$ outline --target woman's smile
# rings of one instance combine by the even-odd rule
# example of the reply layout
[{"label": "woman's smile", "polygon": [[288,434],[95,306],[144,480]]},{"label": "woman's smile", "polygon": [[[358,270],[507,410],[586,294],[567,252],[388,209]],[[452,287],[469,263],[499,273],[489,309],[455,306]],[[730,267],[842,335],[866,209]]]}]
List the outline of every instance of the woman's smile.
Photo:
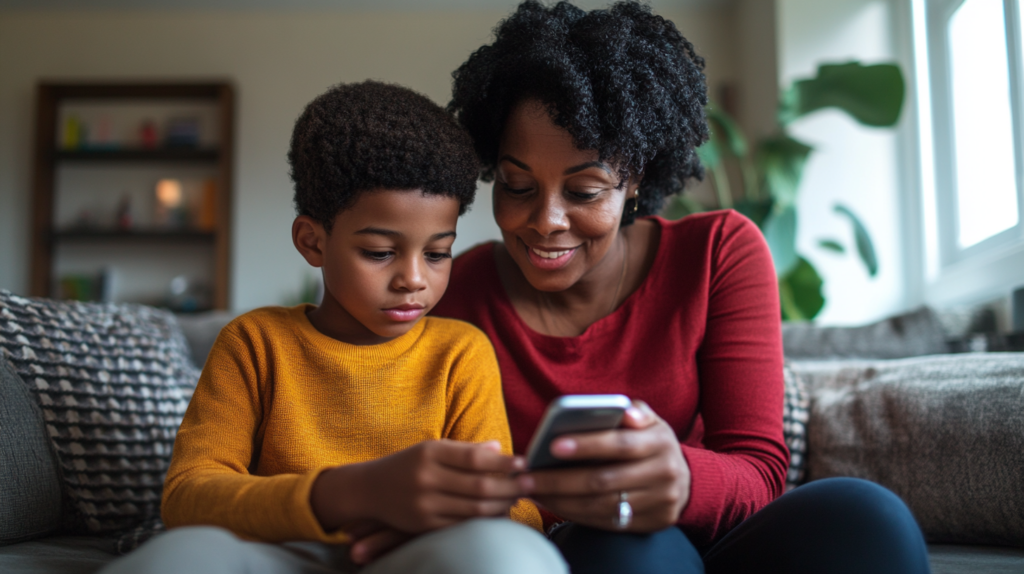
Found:
[{"label": "woman's smile", "polygon": [[542,270],[554,270],[559,269],[568,264],[577,251],[579,247],[563,248],[544,248],[527,246],[524,242],[529,260],[534,266]]}]

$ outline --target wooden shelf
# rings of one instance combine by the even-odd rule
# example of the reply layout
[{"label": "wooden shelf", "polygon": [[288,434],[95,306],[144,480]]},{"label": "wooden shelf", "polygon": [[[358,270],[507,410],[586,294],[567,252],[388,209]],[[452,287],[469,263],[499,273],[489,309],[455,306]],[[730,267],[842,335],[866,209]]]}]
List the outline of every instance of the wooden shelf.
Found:
[{"label": "wooden shelf", "polygon": [[[85,244],[96,245],[98,249],[139,242],[157,252],[178,249],[177,244],[209,246],[210,302],[212,309],[230,308],[231,201],[233,182],[235,96],[233,86],[226,82],[187,83],[165,82],[131,84],[102,82],[53,83],[41,82],[36,95],[31,262],[31,293],[36,296],[53,296],[56,248]],[[58,168],[69,163],[98,165],[105,164],[104,171],[116,172],[145,162],[159,163],[169,172],[200,166],[208,172],[215,186],[214,230],[144,228],[125,231],[111,229],[62,229],[54,227]],[[60,149],[57,137],[61,106],[84,100],[93,103],[134,105],[139,102],[195,102],[216,108],[211,140],[205,148],[180,148]],[[207,257],[183,245],[187,257]]]},{"label": "wooden shelf", "polygon": [[211,241],[216,238],[216,232],[191,229],[177,229],[171,230],[157,229],[124,231],[120,230],[95,230],[75,229],[73,230],[62,230],[52,232],[51,236],[55,241],[70,240],[95,240],[99,241],[128,239],[133,240],[161,241],[168,240],[188,240]]},{"label": "wooden shelf", "polygon": [[124,149],[102,150],[55,150],[55,157],[57,161],[110,162],[201,162],[214,163],[218,162],[220,154],[218,149],[166,148],[159,149]]}]

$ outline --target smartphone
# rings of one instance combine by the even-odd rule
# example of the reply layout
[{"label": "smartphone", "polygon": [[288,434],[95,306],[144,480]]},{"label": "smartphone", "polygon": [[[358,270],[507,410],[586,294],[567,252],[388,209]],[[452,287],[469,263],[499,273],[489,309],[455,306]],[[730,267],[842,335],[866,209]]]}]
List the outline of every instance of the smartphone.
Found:
[{"label": "smartphone", "polygon": [[600,461],[568,460],[558,459],[551,454],[550,449],[551,442],[559,436],[572,433],[581,433],[615,429],[620,425],[625,412],[632,404],[626,395],[614,394],[612,395],[565,395],[553,401],[549,406],[529,445],[527,453],[527,469],[532,470],[560,468],[593,464]]}]

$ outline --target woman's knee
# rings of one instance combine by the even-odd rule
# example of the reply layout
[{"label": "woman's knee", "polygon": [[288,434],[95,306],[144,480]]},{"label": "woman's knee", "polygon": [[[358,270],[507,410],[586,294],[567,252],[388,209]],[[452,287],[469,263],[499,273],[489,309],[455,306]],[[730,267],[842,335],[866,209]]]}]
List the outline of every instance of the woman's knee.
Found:
[{"label": "woman's knee", "polygon": [[880,485],[861,479],[842,477],[814,481],[798,488],[786,495],[795,499],[791,502],[800,509],[792,516],[803,516],[801,530],[808,541],[821,549],[830,548],[834,557],[840,559],[845,555],[848,559],[869,564],[872,570],[878,572],[927,572],[927,548],[922,534],[910,510],[898,496]]},{"label": "woman's knee", "polygon": [[908,507],[897,495],[880,485],[863,479],[844,477],[838,477],[811,482],[792,491],[787,496],[794,498],[796,503],[829,522],[838,522],[853,525],[861,525],[857,529],[869,528],[875,531],[886,531],[896,529],[908,529],[919,534],[919,529]]},{"label": "woman's knee", "polygon": [[552,540],[558,547],[569,564],[573,574],[591,574],[621,572],[641,574],[651,573],[680,574],[702,574],[704,570],[700,555],[694,546],[680,529],[673,527],[653,533],[625,533],[591,528],[572,523],[561,526],[552,535]]}]

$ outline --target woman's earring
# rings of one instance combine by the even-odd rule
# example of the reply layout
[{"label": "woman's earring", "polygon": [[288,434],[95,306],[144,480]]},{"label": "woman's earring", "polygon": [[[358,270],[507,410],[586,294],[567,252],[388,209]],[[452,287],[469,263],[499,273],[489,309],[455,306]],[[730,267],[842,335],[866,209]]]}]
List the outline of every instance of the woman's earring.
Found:
[{"label": "woman's earring", "polygon": [[634,205],[632,211],[634,213],[638,212],[639,200],[639,191],[638,188],[635,192],[634,197]]}]

